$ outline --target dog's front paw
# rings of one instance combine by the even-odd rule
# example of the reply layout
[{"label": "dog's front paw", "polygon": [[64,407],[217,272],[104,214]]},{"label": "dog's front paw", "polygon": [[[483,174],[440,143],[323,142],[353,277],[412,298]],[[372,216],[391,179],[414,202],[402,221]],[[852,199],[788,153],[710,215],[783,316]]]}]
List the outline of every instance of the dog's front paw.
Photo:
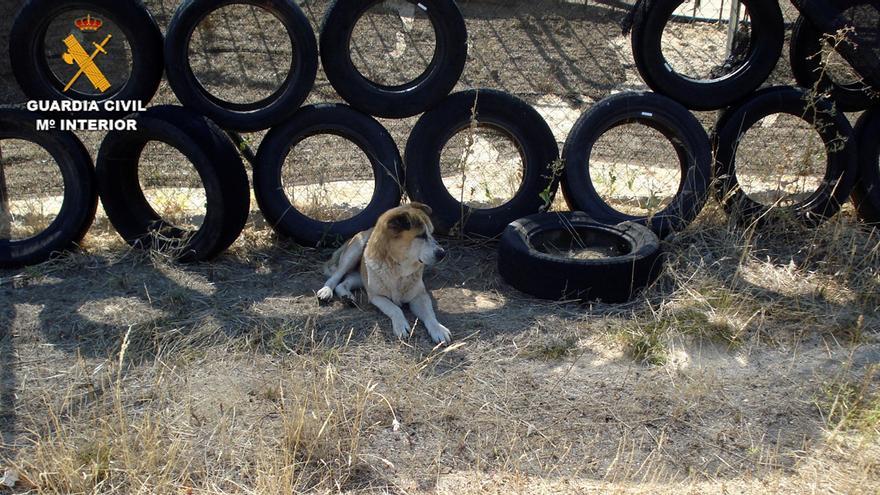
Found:
[{"label": "dog's front paw", "polygon": [[393,331],[394,335],[399,339],[403,339],[409,336],[411,328],[408,322],[404,319],[396,319],[392,321]]},{"label": "dog's front paw", "polygon": [[451,334],[450,330],[443,325],[438,323],[434,328],[428,328],[428,332],[432,339],[435,344],[439,344],[440,343],[448,345],[451,341]]},{"label": "dog's front paw", "polygon": [[325,286],[317,291],[317,296],[320,301],[325,302],[329,302],[333,297],[333,291],[329,286]]}]

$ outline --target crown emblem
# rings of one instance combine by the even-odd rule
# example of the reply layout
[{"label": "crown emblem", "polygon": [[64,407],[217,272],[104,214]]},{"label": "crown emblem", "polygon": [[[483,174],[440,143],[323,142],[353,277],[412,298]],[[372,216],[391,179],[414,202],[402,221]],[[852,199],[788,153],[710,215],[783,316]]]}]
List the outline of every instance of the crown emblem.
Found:
[{"label": "crown emblem", "polygon": [[102,20],[95,18],[91,18],[90,13],[87,17],[78,19],[74,22],[75,26],[80,30],[84,32],[89,31],[97,31],[103,24]]}]

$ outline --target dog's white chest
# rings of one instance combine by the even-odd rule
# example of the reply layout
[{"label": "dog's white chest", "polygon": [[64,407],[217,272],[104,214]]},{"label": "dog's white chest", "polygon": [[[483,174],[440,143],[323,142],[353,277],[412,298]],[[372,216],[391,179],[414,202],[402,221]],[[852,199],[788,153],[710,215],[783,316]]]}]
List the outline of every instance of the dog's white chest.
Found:
[{"label": "dog's white chest", "polygon": [[421,270],[416,269],[410,273],[402,275],[372,260],[366,260],[365,264],[367,273],[366,289],[368,294],[384,296],[398,305],[408,303],[419,294],[422,286],[421,281]]}]

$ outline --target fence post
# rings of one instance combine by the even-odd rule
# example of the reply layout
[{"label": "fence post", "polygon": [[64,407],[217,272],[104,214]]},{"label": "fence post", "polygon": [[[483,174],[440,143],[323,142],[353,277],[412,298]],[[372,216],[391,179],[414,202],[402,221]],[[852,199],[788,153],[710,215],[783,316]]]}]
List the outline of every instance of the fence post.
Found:
[{"label": "fence post", "polygon": [[732,54],[735,38],[737,31],[740,18],[740,0],[731,0],[729,20],[727,36],[727,46],[726,48],[728,55]]},{"label": "fence post", "polygon": [[2,148],[0,148],[0,240],[6,240],[11,239],[11,224],[12,216],[9,207],[9,203],[8,192],[5,174],[5,167],[2,155]]}]

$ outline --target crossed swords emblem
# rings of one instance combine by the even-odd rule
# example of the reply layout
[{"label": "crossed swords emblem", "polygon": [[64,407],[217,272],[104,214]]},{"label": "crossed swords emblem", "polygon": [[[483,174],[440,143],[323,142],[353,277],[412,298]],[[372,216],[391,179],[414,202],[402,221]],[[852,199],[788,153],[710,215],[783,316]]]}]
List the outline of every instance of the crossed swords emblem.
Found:
[{"label": "crossed swords emblem", "polygon": [[98,91],[105,92],[111,85],[105,76],[97,66],[94,61],[99,54],[107,54],[105,47],[112,37],[109,33],[101,44],[92,42],[95,48],[94,52],[89,56],[83,47],[73,34],[71,34],[63,40],[68,49],[66,53],[62,54],[62,58],[67,64],[71,65],[75,64],[79,67],[78,71],[66,85],[63,92],[67,92],[79,78],[83,73]]}]

